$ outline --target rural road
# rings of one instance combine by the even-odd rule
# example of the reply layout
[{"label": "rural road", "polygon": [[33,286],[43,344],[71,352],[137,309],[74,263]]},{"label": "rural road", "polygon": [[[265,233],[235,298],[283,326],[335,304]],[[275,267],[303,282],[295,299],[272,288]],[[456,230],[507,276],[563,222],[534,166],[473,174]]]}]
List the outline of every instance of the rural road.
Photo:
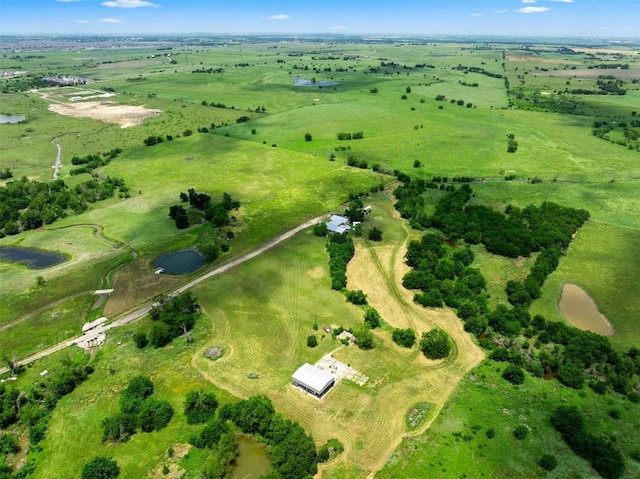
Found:
[{"label": "rural road", "polygon": [[[179,294],[194,287],[209,278],[225,272],[261,254],[282,242],[292,237],[301,231],[308,228],[325,219],[328,216],[325,214],[309,220],[302,224],[280,235],[264,244],[256,249],[249,252],[228,263],[214,269],[200,276],[168,294]],[[135,322],[147,314],[151,309],[151,304],[146,304],[106,325],[101,325],[80,336],[66,340],[36,353],[23,359],[16,361],[20,365],[25,365],[69,347],[91,339],[102,333],[114,328]],[[2,367],[0,370],[0,375],[9,371],[9,367]]]}]

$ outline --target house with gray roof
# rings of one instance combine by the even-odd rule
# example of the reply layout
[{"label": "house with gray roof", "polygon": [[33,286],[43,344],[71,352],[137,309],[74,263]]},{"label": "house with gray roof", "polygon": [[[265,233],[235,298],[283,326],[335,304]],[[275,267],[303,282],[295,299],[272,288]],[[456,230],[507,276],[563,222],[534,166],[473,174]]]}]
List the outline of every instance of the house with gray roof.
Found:
[{"label": "house with gray roof", "polygon": [[349,219],[345,217],[337,215],[332,215],[326,225],[329,232],[341,234],[349,231],[351,228]]}]

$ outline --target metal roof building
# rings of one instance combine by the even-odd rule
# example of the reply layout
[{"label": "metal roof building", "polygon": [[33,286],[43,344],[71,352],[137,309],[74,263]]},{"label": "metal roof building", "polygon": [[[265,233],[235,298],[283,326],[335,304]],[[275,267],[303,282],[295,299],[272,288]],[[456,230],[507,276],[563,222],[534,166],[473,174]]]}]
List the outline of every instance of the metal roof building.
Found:
[{"label": "metal roof building", "polygon": [[328,231],[341,234],[345,232],[350,230],[349,222],[350,222],[348,218],[342,216],[336,215],[331,215],[329,222],[326,223],[327,229]]},{"label": "metal roof building", "polygon": [[320,397],[328,391],[332,387],[335,382],[334,378],[331,374],[317,368],[305,362],[292,376],[292,381],[293,385],[301,388],[306,391],[311,393],[318,397]]}]

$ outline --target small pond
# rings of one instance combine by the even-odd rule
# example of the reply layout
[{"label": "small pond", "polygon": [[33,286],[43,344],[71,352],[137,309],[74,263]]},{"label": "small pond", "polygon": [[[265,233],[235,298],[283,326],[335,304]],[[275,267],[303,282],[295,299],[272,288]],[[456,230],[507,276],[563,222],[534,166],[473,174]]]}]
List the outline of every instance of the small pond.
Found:
[{"label": "small pond", "polygon": [[271,470],[271,463],[269,454],[265,445],[256,441],[252,436],[243,434],[237,434],[236,438],[238,445],[238,455],[236,458],[236,464],[232,471],[231,479],[257,479]]},{"label": "small pond", "polygon": [[11,123],[11,124],[15,123],[19,123],[25,120],[25,116],[21,115],[8,115],[0,114],[0,124]]},{"label": "small pond", "polygon": [[578,286],[573,284],[565,284],[563,288],[559,306],[561,312],[567,321],[572,325],[580,329],[590,331],[607,336],[614,334],[613,327],[602,313],[598,309],[595,303],[588,293]]},{"label": "small pond", "polygon": [[0,247],[0,259],[15,263],[22,263],[30,269],[42,269],[50,267],[68,260],[65,255],[54,252],[30,248],[11,246]]},{"label": "small pond", "polygon": [[191,250],[178,251],[165,253],[159,256],[154,260],[152,265],[155,270],[162,267],[162,274],[188,274],[198,269],[206,263],[205,257],[197,251]]},{"label": "small pond", "polygon": [[296,77],[294,79],[294,86],[307,87],[326,87],[339,85],[339,83],[334,81],[318,81],[314,82],[313,80]]}]

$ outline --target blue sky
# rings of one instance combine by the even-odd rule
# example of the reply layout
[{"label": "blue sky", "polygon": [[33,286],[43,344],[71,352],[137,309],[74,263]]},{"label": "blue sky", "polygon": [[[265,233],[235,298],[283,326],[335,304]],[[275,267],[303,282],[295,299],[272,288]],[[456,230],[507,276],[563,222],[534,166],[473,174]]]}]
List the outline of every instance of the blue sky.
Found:
[{"label": "blue sky", "polygon": [[102,34],[207,33],[214,34],[279,33],[411,34],[438,35],[444,34],[601,37],[640,37],[640,0],[295,0],[73,0],[0,0],[0,34]]}]

